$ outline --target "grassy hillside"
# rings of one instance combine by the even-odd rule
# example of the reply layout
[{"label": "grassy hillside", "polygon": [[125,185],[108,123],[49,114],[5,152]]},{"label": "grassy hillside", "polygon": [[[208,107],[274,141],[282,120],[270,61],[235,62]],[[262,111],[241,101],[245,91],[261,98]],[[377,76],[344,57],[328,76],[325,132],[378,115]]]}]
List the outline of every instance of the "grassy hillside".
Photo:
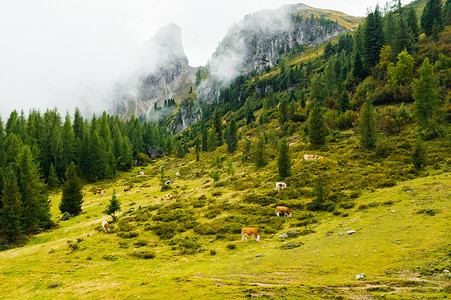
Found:
[{"label": "grassy hillside", "polygon": [[[215,183],[208,175],[213,168],[215,153],[202,154],[199,163],[192,152],[183,159],[167,158],[144,167],[145,176],[137,176],[138,168],[113,180],[85,186],[85,200],[82,214],[67,221],[60,221],[57,229],[36,235],[25,247],[0,252],[0,298],[136,298],[165,299],[197,297],[219,299],[258,297],[371,298],[384,297],[400,299],[421,298],[429,299],[444,298],[450,290],[448,272],[451,268],[450,251],[450,213],[451,177],[449,166],[451,159],[449,141],[445,138],[427,142],[429,167],[419,173],[408,163],[410,150],[399,148],[384,159],[356,147],[350,131],[328,147],[311,146],[296,136],[292,137],[293,176],[286,180],[288,189],[275,193],[276,165],[274,159],[266,167],[256,170],[252,163],[235,163],[236,173],[232,178],[225,173],[225,145],[220,148],[222,159],[222,179]],[[321,172],[336,206],[332,212],[310,212],[305,205],[312,200],[313,177]],[[101,220],[112,219],[102,213],[114,190],[122,203],[122,214],[117,223],[111,223],[112,230],[107,233],[101,231]],[[240,229],[247,226],[259,227],[261,242],[241,242]],[[173,180],[172,188],[164,192],[159,191],[160,165],[165,165],[167,178]],[[293,218],[275,217],[275,205],[289,205],[293,211]],[[408,128],[392,139],[395,144],[409,143],[413,136]],[[52,212],[56,220],[59,216],[60,192],[52,195]],[[325,160],[299,161],[305,153],[323,155]],[[284,239],[277,237],[292,230],[297,231],[297,236]],[[94,195],[93,190],[106,189],[107,196]],[[359,273],[366,273],[365,279],[353,279]],[[131,192],[126,194],[121,189],[132,186]],[[253,135],[256,129],[250,129],[243,134]],[[353,235],[345,235],[348,230],[357,230]],[[233,160],[240,161],[238,152]],[[174,175],[180,171],[180,179]],[[170,193],[172,198],[164,199]]]}]

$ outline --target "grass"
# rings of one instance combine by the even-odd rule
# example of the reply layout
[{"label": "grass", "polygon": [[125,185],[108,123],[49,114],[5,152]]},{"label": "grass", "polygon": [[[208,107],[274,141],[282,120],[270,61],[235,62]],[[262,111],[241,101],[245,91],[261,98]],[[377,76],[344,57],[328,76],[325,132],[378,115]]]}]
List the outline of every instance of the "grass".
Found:
[{"label": "grass", "polygon": [[[443,298],[449,290],[449,280],[444,271],[450,269],[450,217],[451,173],[445,171],[450,161],[449,144],[445,138],[427,142],[429,167],[415,172],[408,163],[410,147],[398,147],[386,158],[379,158],[371,152],[356,148],[349,132],[344,132],[340,138],[324,147],[297,142],[291,149],[294,162],[292,176],[286,179],[288,188],[280,192],[273,191],[277,168],[274,158],[266,167],[256,170],[252,164],[240,163],[240,152],[232,155],[236,169],[233,179],[225,174],[217,183],[208,178],[214,153],[202,153],[201,162],[196,162],[193,152],[183,159],[167,158],[144,168],[145,176],[136,176],[137,170],[119,174],[117,179],[86,186],[83,213],[67,221],[59,222],[59,228],[36,235],[25,246],[0,252],[0,298],[74,298],[81,299],[104,298],[152,298],[165,299],[198,297],[216,299],[259,297],[369,298],[385,296],[389,298]],[[312,185],[318,173],[323,175],[335,207],[332,212],[308,212],[305,207],[313,198]],[[106,234],[101,229],[101,221],[112,219],[102,213],[114,191],[122,203],[122,213]],[[241,242],[240,228],[258,226],[262,242]],[[159,169],[164,163],[167,175],[173,182],[170,190],[161,192],[159,188]],[[390,138],[394,146],[409,143],[414,133],[407,130]],[[275,217],[275,205],[286,205],[293,209],[293,218]],[[51,195],[52,211],[55,221],[59,218],[58,204],[61,197],[59,192]],[[320,161],[299,162],[304,153],[314,153],[326,157]],[[291,230],[299,231],[299,235],[284,240],[278,236]],[[99,186],[106,190],[107,196],[95,195],[91,192]],[[364,280],[353,279],[359,273],[367,274]],[[122,188],[134,184],[130,193],[124,193]],[[220,150],[223,157],[227,155],[224,145]],[[346,235],[347,230],[357,230],[353,235]],[[180,179],[174,175],[178,170],[181,174]],[[433,159],[441,154],[441,162]],[[172,193],[171,199],[162,197]]]}]

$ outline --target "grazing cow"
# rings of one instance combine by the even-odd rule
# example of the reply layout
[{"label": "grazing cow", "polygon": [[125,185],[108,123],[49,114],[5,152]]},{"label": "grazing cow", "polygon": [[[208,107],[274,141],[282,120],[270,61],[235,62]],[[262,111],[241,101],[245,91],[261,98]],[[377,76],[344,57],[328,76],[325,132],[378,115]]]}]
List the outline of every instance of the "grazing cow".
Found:
[{"label": "grazing cow", "polygon": [[323,159],[323,157],[321,156],[315,155],[311,155],[305,154],[303,158],[302,160],[301,158],[301,162],[303,160],[310,160],[319,159]]},{"label": "grazing cow", "polygon": [[176,176],[179,177],[180,177],[180,173],[178,172],[176,172]]},{"label": "grazing cow", "polygon": [[254,235],[256,237],[256,241],[260,242],[260,236],[256,228],[242,228],[241,232],[242,240],[242,241],[246,240],[247,242],[247,236],[252,236],[252,240],[254,239]]},{"label": "grazing cow", "polygon": [[159,197],[155,194],[154,196],[153,194],[153,198],[157,199],[155,198]]},{"label": "grazing cow", "polygon": [[165,196],[164,194],[163,199],[169,199],[173,196],[170,194],[166,195]]},{"label": "grazing cow", "polygon": [[123,188],[124,193],[125,192],[128,192],[132,189],[129,187],[125,188]]},{"label": "grazing cow", "polygon": [[277,192],[279,189],[285,189],[287,187],[286,183],[282,182],[276,182],[276,185],[275,188]]},{"label": "grazing cow", "polygon": [[106,195],[106,194],[105,190],[96,190],[95,194],[98,195]]},{"label": "grazing cow", "polygon": [[281,213],[283,213],[285,217],[292,217],[292,213],[288,207],[282,206],[277,206],[276,209],[276,216],[279,217]]},{"label": "grazing cow", "polygon": [[140,171],[139,170],[138,175],[144,175],[144,172]]},{"label": "grazing cow", "polygon": [[165,183],[165,185],[170,185],[171,184],[171,180],[167,180]]},{"label": "grazing cow", "polygon": [[110,230],[109,225],[107,221],[103,220],[102,223],[102,228],[104,231],[105,232],[106,232]]}]

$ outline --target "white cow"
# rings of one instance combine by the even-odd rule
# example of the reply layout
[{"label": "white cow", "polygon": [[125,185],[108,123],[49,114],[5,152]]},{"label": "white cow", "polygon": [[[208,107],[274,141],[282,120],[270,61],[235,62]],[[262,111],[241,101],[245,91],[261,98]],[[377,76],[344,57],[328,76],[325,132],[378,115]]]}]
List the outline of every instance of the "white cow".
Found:
[{"label": "white cow", "polygon": [[283,189],[282,190],[286,188],[287,187],[286,183],[282,182],[276,182],[275,190],[278,191],[279,189]]},{"label": "white cow", "polygon": [[110,230],[109,225],[107,221],[103,220],[102,223],[102,227],[105,233],[106,232]]}]

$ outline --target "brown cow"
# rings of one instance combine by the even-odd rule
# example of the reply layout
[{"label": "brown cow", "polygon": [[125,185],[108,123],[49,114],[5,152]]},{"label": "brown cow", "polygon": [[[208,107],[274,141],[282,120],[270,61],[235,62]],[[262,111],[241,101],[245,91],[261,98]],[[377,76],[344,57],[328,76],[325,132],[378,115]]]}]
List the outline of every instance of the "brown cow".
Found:
[{"label": "brown cow", "polygon": [[106,195],[106,194],[105,190],[98,190],[94,193],[97,195]]},{"label": "brown cow", "polygon": [[129,187],[125,188],[123,188],[124,193],[125,192],[128,192],[132,189]]},{"label": "brown cow", "polygon": [[109,225],[107,221],[103,220],[102,223],[102,227],[104,231],[105,232],[110,230]]},{"label": "brown cow", "polygon": [[153,195],[153,198],[157,198],[158,197],[155,193],[155,195]]},{"label": "brown cow", "polygon": [[287,187],[286,183],[282,182],[276,182],[275,189],[277,192],[279,189],[283,189],[282,190]]},{"label": "brown cow", "polygon": [[260,242],[260,236],[257,229],[255,228],[242,228],[241,232],[242,240],[242,241],[246,240],[247,242],[247,236],[250,235],[252,236],[252,240],[254,239],[254,235],[256,237],[256,241]]},{"label": "brown cow", "polygon": [[285,217],[292,217],[292,213],[288,207],[282,206],[277,206],[276,209],[276,216],[279,217],[281,212],[282,213],[283,213]]}]

